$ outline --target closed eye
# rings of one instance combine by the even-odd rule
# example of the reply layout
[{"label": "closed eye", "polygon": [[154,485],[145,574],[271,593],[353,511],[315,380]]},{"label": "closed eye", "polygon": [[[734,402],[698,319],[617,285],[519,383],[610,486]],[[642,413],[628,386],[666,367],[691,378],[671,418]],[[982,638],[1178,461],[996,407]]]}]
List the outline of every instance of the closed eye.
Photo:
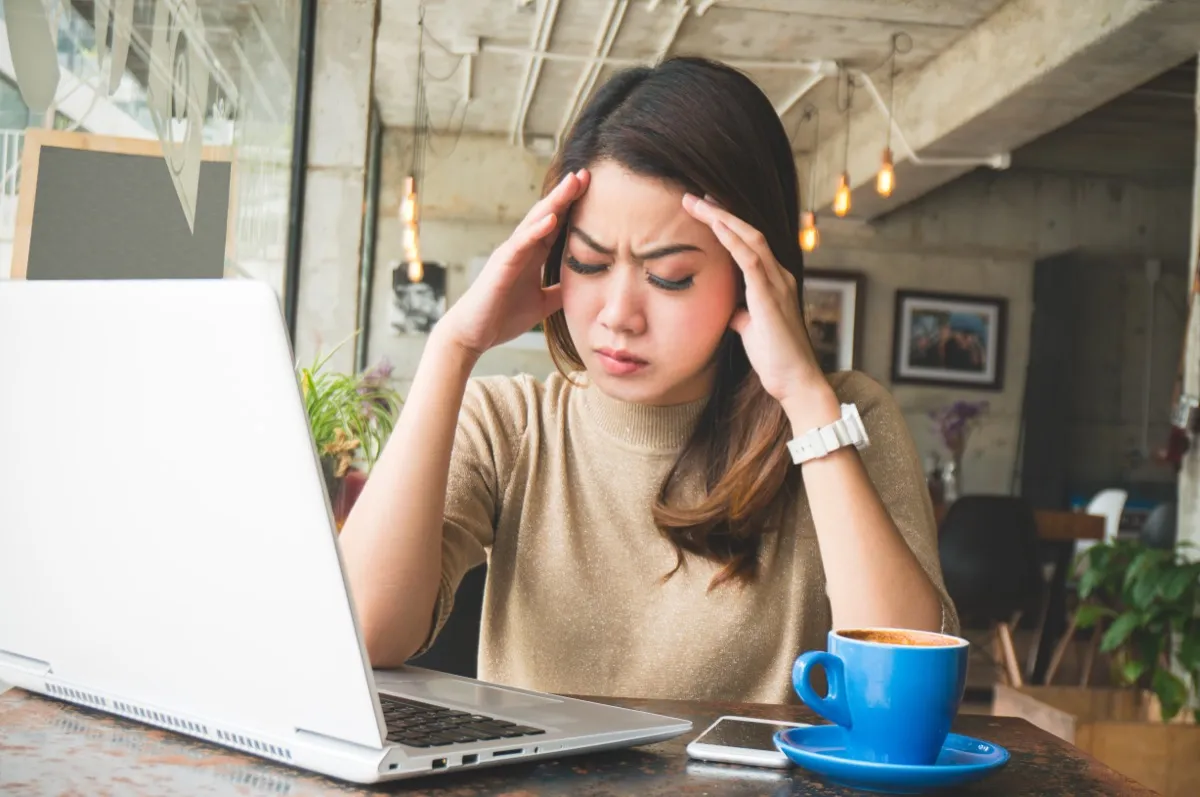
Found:
[{"label": "closed eye", "polygon": [[[646,278],[651,285],[667,291],[681,291],[689,288],[693,284],[694,278],[690,276],[680,280],[669,280],[647,273]],[[597,274],[607,269],[607,265],[583,263],[568,253],[564,259],[567,267],[576,273],[584,276]]]},{"label": "closed eye", "polygon": [[664,279],[648,273],[647,280],[651,284],[662,289],[670,291],[680,291],[690,287],[693,283],[694,279],[690,276],[678,281],[673,281]]},{"label": "closed eye", "polygon": [[581,275],[593,275],[602,272],[606,267],[605,265],[585,264],[568,254],[564,259],[569,269]]}]

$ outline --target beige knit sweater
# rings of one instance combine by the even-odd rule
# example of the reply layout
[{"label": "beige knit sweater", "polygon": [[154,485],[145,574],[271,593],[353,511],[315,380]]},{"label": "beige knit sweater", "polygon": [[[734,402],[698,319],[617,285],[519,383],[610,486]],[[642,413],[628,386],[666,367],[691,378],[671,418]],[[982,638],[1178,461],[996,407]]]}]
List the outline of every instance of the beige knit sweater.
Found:
[{"label": "beige knit sweater", "polygon": [[[793,660],[804,649],[824,649],[831,619],[817,539],[806,500],[801,497],[780,533],[764,537],[758,581],[751,587],[706,588],[719,566],[696,558],[663,585],[660,578],[675,565],[675,552],[654,527],[650,509],[664,477],[702,410],[705,401],[665,408],[622,403],[554,373],[544,384],[526,376],[472,378],[459,418],[450,471],[445,514],[441,584],[427,649],[451,612],[455,590],[468,569],[489,561],[478,662],[480,679],[558,693],[780,703],[797,701],[790,683]],[[933,513],[920,462],[904,420],[890,394],[862,373],[846,372],[829,377],[841,401],[857,403],[873,445],[861,452],[868,472],[896,524],[942,596],[945,630],[957,631],[957,616],[942,584]]]}]

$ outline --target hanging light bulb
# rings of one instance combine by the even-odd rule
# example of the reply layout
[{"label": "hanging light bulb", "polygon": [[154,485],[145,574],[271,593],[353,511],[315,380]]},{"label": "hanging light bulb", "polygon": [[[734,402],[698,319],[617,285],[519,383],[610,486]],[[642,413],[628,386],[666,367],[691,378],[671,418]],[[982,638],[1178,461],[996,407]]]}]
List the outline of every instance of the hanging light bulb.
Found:
[{"label": "hanging light bulb", "polygon": [[810,211],[802,212],[799,240],[801,248],[804,252],[811,252],[815,250],[819,244],[819,234],[815,222],[815,214]]},{"label": "hanging light bulb", "polygon": [[895,185],[895,177],[892,152],[889,148],[884,148],[881,166],[877,174],[876,187],[877,193],[884,197],[889,197],[893,192]]},{"label": "hanging light bulb", "polygon": [[845,217],[851,208],[851,195],[847,172],[842,172],[839,178],[839,183],[834,197],[833,206],[834,213],[839,217]]},{"label": "hanging light bulb", "polygon": [[417,224],[418,212],[414,178],[410,176],[405,178],[405,187],[400,208],[400,219],[403,225],[402,236],[402,243],[407,264],[407,276],[411,282],[420,282],[423,277],[423,264],[420,257],[419,237]]},{"label": "hanging light bulb", "polygon": [[419,258],[408,262],[407,276],[410,281],[414,283],[420,282],[423,278],[423,263]]},{"label": "hanging light bulb", "polygon": [[415,222],[416,216],[416,199],[414,179],[412,176],[407,176],[405,180],[404,196],[402,197],[400,211],[400,217],[401,221],[407,224]]}]

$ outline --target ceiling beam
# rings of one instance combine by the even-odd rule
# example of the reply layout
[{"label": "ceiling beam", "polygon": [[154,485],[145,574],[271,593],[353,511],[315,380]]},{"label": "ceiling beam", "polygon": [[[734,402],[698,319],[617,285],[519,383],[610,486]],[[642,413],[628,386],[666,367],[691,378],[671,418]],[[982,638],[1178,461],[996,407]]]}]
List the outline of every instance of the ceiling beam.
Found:
[{"label": "ceiling beam", "polygon": [[623,20],[630,0],[611,0],[603,22],[598,31],[593,50],[593,59],[582,71],[572,95],[565,105],[565,111],[561,122],[554,136],[554,148],[558,148],[567,130],[573,122],[583,103],[590,95],[602,69],[603,61],[609,54]]},{"label": "ceiling beam", "polygon": [[524,147],[524,132],[526,119],[534,96],[552,31],[557,15],[560,0],[548,0],[539,6],[537,22],[531,38],[531,47],[533,51],[528,58],[514,116],[510,142]]},{"label": "ceiling beam", "polygon": [[1200,18],[1193,3],[1170,0],[1091,0],[1077,3],[1058,0],[1012,0],[922,67],[899,76],[895,88],[896,106],[891,139],[896,161],[896,190],[889,199],[874,192],[874,179],[886,140],[888,117],[860,75],[851,122],[848,156],[844,155],[845,126],[830,130],[814,153],[817,184],[813,205],[822,210],[830,204],[845,160],[853,191],[851,216],[867,220],[879,217],[962,175],[989,157],[1000,167],[1007,166],[1007,153],[1084,114],[1194,55],[1200,38]]}]

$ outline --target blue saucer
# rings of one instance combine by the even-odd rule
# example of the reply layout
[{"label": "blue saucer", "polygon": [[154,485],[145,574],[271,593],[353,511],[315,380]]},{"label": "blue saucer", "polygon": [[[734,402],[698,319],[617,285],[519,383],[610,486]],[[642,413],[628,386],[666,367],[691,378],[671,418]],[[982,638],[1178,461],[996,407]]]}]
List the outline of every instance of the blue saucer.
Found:
[{"label": "blue saucer", "polygon": [[818,725],[777,732],[774,737],[775,746],[798,766],[839,785],[862,790],[893,794],[916,794],[960,785],[981,779],[1004,766],[1009,761],[1009,754],[1004,748],[966,736],[950,733],[935,763],[927,766],[872,763],[849,758],[846,751],[845,731],[840,725]]}]

